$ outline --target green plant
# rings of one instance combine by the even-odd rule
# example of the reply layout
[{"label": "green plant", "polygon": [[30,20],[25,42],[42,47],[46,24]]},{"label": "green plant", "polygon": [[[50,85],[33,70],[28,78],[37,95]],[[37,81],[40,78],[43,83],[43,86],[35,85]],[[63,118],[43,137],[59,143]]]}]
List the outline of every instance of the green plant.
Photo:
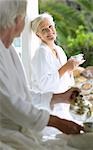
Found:
[{"label": "green plant", "polygon": [[[73,5],[68,5],[66,0],[39,0],[39,11],[40,13],[45,12],[49,12],[53,17],[56,24],[57,34],[58,34],[57,38],[57,42],[66,52],[69,58],[72,54],[73,55],[83,52],[81,53],[84,53],[86,61],[83,65],[84,66],[93,65],[93,0],[68,0],[70,3],[73,2]],[[80,9],[79,9],[75,6],[79,6]]]},{"label": "green plant", "polygon": [[53,17],[56,24],[57,34],[58,34],[57,41],[58,41],[60,46],[65,45],[66,45],[66,41],[68,36],[69,35],[73,37],[75,36],[75,31],[78,27],[78,26],[82,24],[84,26],[85,23],[83,22],[85,21],[83,15],[82,17],[82,13],[79,13],[81,12],[69,6],[65,3],[63,1],[55,0],[39,0],[39,11],[40,13],[45,12],[49,12]]},{"label": "green plant", "polygon": [[67,40],[67,46],[66,50],[67,48],[66,52],[69,58],[71,55],[77,55],[75,54],[83,53],[86,61],[83,65],[84,67],[93,65],[93,33],[91,32],[86,32],[86,31],[83,26],[79,26],[79,27],[76,31],[76,36],[77,37],[73,38],[69,36]]}]

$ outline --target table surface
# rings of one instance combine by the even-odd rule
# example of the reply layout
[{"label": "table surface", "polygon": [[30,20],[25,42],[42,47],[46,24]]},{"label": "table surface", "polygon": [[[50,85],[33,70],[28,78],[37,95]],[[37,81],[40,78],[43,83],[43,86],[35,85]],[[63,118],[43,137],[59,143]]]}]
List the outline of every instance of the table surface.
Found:
[{"label": "table surface", "polygon": [[[44,131],[45,133],[43,137],[43,140],[50,142],[51,140],[55,141],[53,142],[56,143],[57,147],[58,150],[60,150],[60,145],[62,149],[63,150],[84,150],[82,149],[89,150],[93,150],[93,133],[85,133],[78,135],[68,135],[70,136],[61,133],[61,132],[56,129],[52,128],[46,128]],[[86,100],[90,100],[90,101],[93,105],[93,79],[89,78],[86,78],[82,76],[78,76],[80,77],[75,78],[75,86],[80,88],[81,90],[82,95],[83,95]],[[91,84],[91,88],[87,89],[83,89],[82,87],[87,83]],[[93,116],[92,116],[88,119],[91,120],[93,121]]]}]

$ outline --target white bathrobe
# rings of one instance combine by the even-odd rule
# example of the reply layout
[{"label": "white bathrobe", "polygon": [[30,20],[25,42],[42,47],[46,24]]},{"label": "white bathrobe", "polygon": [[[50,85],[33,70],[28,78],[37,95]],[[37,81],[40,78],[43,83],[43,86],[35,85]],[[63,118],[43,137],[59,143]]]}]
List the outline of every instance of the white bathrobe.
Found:
[{"label": "white bathrobe", "polygon": [[67,62],[67,57],[62,48],[56,45],[55,44],[55,48],[58,58],[55,57],[52,53],[50,49],[45,43],[41,43],[40,47],[37,50],[33,58],[32,57],[31,66],[32,71],[31,78],[31,85],[33,97],[34,97],[34,95],[36,100],[36,95],[40,98],[35,101],[33,98],[34,101],[32,101],[35,105],[40,107],[44,107],[48,109],[50,109],[50,104],[51,98],[53,93],[62,93],[66,91],[72,86],[74,85],[74,81],[73,74],[68,72],[67,72],[61,77],[60,78],[58,70]]},{"label": "white bathrobe", "polygon": [[49,137],[48,141],[46,141],[44,137],[43,141],[42,138],[40,134],[35,131],[39,131],[45,127],[49,119],[49,114],[47,111],[43,110],[39,110],[34,107],[33,106],[31,102],[32,97],[30,97],[29,88],[24,72],[24,70],[21,61],[16,52],[12,46],[7,49],[6,49],[1,41],[0,42],[0,150],[53,150],[78,150],[67,145],[67,139],[66,141],[63,137],[61,138],[57,138]]},{"label": "white bathrobe", "polygon": [[[13,141],[15,146],[16,148],[19,140],[19,146],[21,142],[26,145],[25,143],[27,139],[26,138],[23,134],[18,131],[24,132],[29,129],[33,130],[38,131],[42,130],[47,124],[49,119],[49,114],[48,112],[44,110],[40,110],[32,106],[31,99],[29,88],[27,81],[22,64],[20,59],[13,47],[11,45],[8,49],[4,47],[3,43],[0,40],[0,140],[6,142],[4,143],[9,143],[10,140],[13,144]],[[32,144],[34,140],[33,137],[34,136],[32,133]],[[20,148],[20,150],[23,150],[23,148]],[[18,147],[17,150],[19,150]],[[25,147],[24,150],[26,150]]]}]

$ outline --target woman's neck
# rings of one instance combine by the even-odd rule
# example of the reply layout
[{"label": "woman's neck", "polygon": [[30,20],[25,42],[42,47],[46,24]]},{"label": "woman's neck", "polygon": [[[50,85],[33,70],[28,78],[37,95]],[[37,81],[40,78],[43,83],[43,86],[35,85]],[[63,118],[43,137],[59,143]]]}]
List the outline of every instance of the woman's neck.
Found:
[{"label": "woman's neck", "polygon": [[53,56],[58,57],[57,55],[56,48],[55,49],[56,44],[53,42],[54,43],[47,44],[51,51],[53,55]]},{"label": "woman's neck", "polygon": [[55,42],[54,41],[52,42],[46,42],[48,43],[44,42],[49,48],[53,50],[54,48],[55,50]]}]

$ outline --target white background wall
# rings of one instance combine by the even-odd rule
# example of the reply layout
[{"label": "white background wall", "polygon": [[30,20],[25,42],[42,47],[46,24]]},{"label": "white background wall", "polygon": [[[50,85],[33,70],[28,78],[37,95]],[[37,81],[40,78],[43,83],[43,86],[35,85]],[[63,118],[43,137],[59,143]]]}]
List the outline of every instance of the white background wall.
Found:
[{"label": "white background wall", "polygon": [[30,29],[30,21],[35,17],[38,15],[38,0],[28,0],[27,13],[27,17],[24,31],[22,35],[22,59],[27,75],[29,81],[30,81],[31,71],[31,66],[30,68],[31,63],[29,62],[31,62],[31,58],[33,57],[36,47],[38,44],[36,37],[35,38]]}]

